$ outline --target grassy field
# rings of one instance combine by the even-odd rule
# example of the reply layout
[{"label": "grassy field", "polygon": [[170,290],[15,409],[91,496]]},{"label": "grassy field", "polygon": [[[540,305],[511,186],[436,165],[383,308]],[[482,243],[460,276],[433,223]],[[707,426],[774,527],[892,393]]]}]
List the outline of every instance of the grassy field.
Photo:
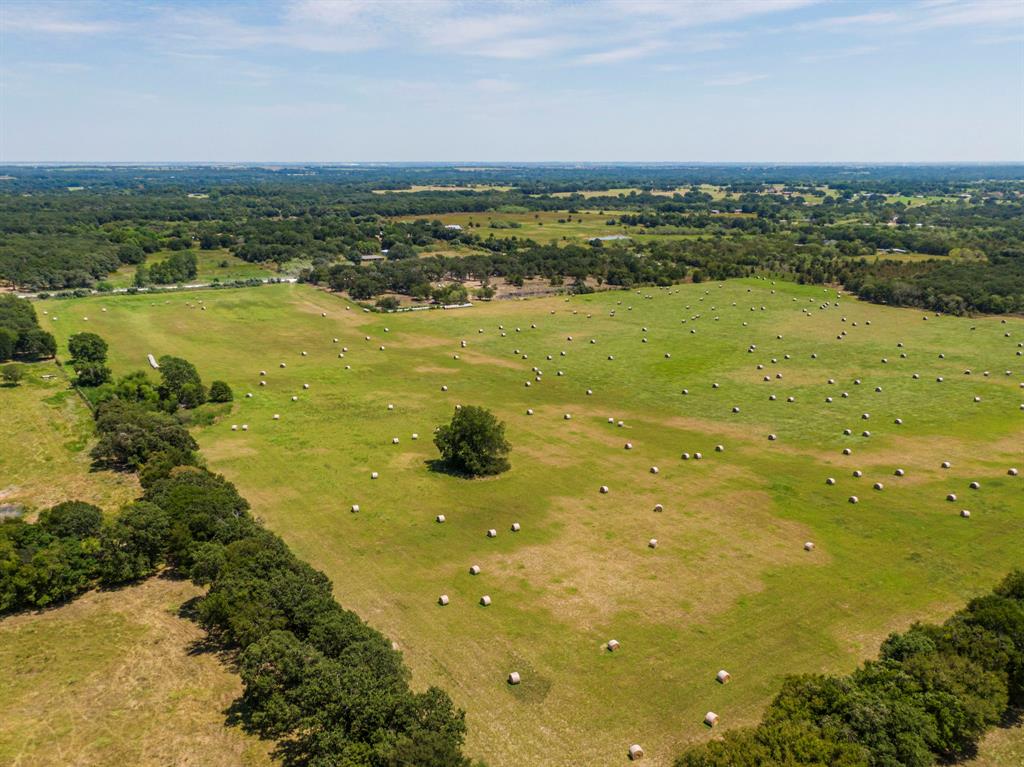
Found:
[{"label": "grassy field", "polygon": [[5,448],[0,450],[0,504],[20,505],[30,512],[70,499],[78,499],[96,504],[110,512],[139,495],[135,476],[106,472],[91,472],[88,451],[92,434],[92,417],[86,406],[68,385],[59,368],[51,362],[21,365],[27,375],[18,387],[0,386],[0,402],[5,434],[18,435],[17,439],[8,438]]},{"label": "grassy field", "polygon": [[[109,338],[115,371],[144,368],[146,353],[182,355],[196,363],[206,379],[225,378],[236,390],[232,416],[196,432],[210,466],[235,481],[261,518],[306,559],[332,577],[338,599],[398,642],[413,671],[413,685],[441,684],[468,713],[470,753],[494,766],[625,763],[628,745],[641,742],[652,765],[667,765],[682,746],[712,737],[700,722],[708,709],[718,712],[724,728],[755,722],[787,672],[845,672],[875,653],[883,636],[918,619],[941,619],[1022,563],[1024,480],[1007,476],[1008,467],[1024,465],[1023,361],[1016,354],[1024,320],[941,317],[857,302],[820,288],[748,280],[474,306],[470,309],[402,315],[364,314],[332,295],[299,284],[152,297],[93,297],[63,303],[58,340],[85,327]],[[514,468],[499,478],[470,482],[430,470],[432,428],[448,419],[457,403],[485,404],[507,423]],[[734,681],[721,687],[713,677],[723,667]],[[517,688],[504,683],[514,669],[524,678]],[[622,643],[617,653],[604,650],[612,637]]]},{"label": "grassy field", "polygon": [[226,709],[241,691],[240,679],[213,654],[202,652],[202,631],[195,623],[177,616],[180,606],[200,592],[188,582],[152,579],[138,586],[107,592],[92,592],[66,606],[35,614],[24,614],[0,620],[0,764],[12,767],[107,767],[117,765],[148,767],[199,765],[214,767],[255,767],[272,764],[268,744],[224,724]]},{"label": "grassy field", "polygon": [[[432,220],[436,218],[446,224],[457,224],[468,230],[473,224],[472,231],[483,239],[491,235],[497,238],[507,238],[532,239],[543,244],[552,241],[581,243],[596,237],[628,233],[628,227],[608,226],[606,222],[617,215],[617,211],[605,212],[584,210],[574,213],[563,211],[533,211],[517,213],[504,213],[494,212],[441,214],[428,216]],[[422,216],[409,216],[396,219],[410,221],[422,218]],[[491,228],[492,222],[497,224],[505,228]]]},{"label": "grassy field", "polygon": [[[277,272],[265,266],[244,261],[233,255],[226,249],[208,250],[195,249],[197,259],[197,277],[192,281],[205,283],[217,280],[224,282],[254,278],[260,279],[280,276]],[[124,265],[105,280],[114,288],[133,286],[137,266],[133,265]],[[166,260],[174,251],[159,251],[148,256],[146,263],[150,265]]]}]

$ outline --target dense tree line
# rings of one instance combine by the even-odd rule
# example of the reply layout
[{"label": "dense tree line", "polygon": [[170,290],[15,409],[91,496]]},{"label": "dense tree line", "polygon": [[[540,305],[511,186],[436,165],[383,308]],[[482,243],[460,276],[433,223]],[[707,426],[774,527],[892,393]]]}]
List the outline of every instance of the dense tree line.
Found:
[{"label": "dense tree line", "polygon": [[[131,583],[166,569],[210,587],[196,607],[197,618],[215,643],[236,653],[244,687],[241,703],[245,724],[263,737],[278,741],[278,754],[286,764],[451,767],[470,764],[461,752],[465,731],[464,715],[438,687],[414,693],[401,656],[384,637],[334,600],[329,578],[297,558],[280,538],[263,528],[230,481],[201,467],[196,444],[175,414],[184,391],[201,384],[195,369],[184,360],[161,359],[162,383],[155,387],[137,373],[104,388],[104,397],[95,411],[100,439],[92,455],[99,464],[137,472],[144,491],[140,499],[108,517],[93,505],[72,500],[41,512],[35,524],[14,518],[0,522],[0,614],[58,604],[97,586],[111,587]],[[79,356],[106,354],[94,338],[75,338]]]},{"label": "dense tree line", "polygon": [[[195,277],[195,249],[227,248],[241,259],[255,263],[308,264],[312,281],[337,285],[363,300],[391,291],[424,298],[460,272],[518,283],[531,276],[580,286],[588,279],[614,285],[663,284],[690,276],[724,278],[753,271],[782,273],[807,282],[851,276],[849,287],[869,299],[950,311],[1019,311],[1017,280],[1024,248],[1024,170],[1018,167],[876,167],[872,168],[733,166],[513,166],[473,170],[471,189],[432,188],[393,195],[378,192],[467,182],[466,172],[453,167],[300,168],[280,169],[149,168],[94,170],[11,169],[0,211],[0,279],[43,291],[102,286],[106,274],[124,264],[138,264],[137,284],[174,284]],[[546,244],[519,237],[495,237],[499,228],[517,228],[505,215],[567,210],[599,211],[616,230],[640,235],[604,259],[569,248],[545,250]],[[471,262],[462,267],[442,261],[419,267],[388,268],[392,262],[413,262],[438,249],[465,254]],[[436,217],[451,212],[494,213],[492,221],[454,230]],[[904,251],[949,260],[943,265],[886,266],[884,257]],[[359,273],[351,269],[369,255],[388,258]],[[147,254],[170,250],[169,257],[147,267]],[[715,196],[702,183],[719,184]],[[842,263],[842,259],[868,259],[868,263]]]},{"label": "dense tree line", "polygon": [[787,678],[757,727],[730,731],[720,740],[687,750],[676,760],[676,767],[766,767],[770,765],[841,765],[845,767],[922,767],[969,757],[983,734],[1002,720],[1012,708],[1024,705],[1024,569],[1010,573],[991,593],[974,599],[941,625],[916,623],[904,633],[892,633],[882,645],[877,659],[866,662],[849,676],[801,675]]},{"label": "dense tree line", "polygon": [[0,361],[15,359],[31,361],[52,357],[56,352],[56,342],[52,334],[40,328],[34,306],[28,301],[9,294],[0,294]]}]

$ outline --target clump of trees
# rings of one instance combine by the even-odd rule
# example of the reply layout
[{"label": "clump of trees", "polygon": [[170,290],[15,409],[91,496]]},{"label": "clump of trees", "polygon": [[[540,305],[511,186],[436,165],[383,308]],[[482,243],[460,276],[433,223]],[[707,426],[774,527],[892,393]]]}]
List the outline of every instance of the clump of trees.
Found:
[{"label": "clump of trees", "polygon": [[891,634],[882,644],[878,659],[866,662],[849,676],[805,675],[789,677],[757,727],[729,731],[722,740],[686,750],[676,761],[676,767],[718,767],[767,764],[872,766],[899,765],[918,767],[958,760],[970,755],[981,736],[1004,717],[1010,708],[1024,704],[1024,569],[1010,573],[991,593],[974,599],[941,625],[915,623],[907,632]]},{"label": "clump of trees", "polygon": [[469,476],[495,475],[506,471],[511,467],[507,456],[512,448],[505,437],[505,426],[488,409],[469,405],[456,409],[450,423],[439,427],[435,433],[434,442],[441,455],[441,461],[445,469],[453,473]]},{"label": "clump of trees", "polygon": [[29,301],[10,294],[0,294],[0,361],[15,359],[26,361],[32,361],[53,357],[56,353],[56,342],[53,335],[41,329],[33,306]]},{"label": "clump of trees", "polygon": [[70,336],[68,346],[71,357],[71,366],[76,372],[77,377],[76,382],[79,386],[88,387],[97,387],[109,381],[111,377],[111,371],[105,364],[107,356],[108,345],[99,335],[89,332],[83,332]]}]

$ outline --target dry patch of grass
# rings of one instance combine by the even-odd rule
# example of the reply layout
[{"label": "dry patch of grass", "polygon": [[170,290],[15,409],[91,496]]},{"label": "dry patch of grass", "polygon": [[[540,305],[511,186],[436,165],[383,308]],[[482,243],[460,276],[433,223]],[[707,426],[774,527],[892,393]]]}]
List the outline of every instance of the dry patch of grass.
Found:
[{"label": "dry patch of grass", "polygon": [[108,592],[91,592],[71,604],[36,614],[23,614],[0,621],[0,754],[0,763],[14,767],[65,767],[69,765],[198,766],[270,765],[269,744],[225,725],[225,710],[242,690],[239,678],[214,655],[197,650],[204,634],[196,624],[177,615],[181,605],[201,592],[188,582],[154,578],[134,587]]}]

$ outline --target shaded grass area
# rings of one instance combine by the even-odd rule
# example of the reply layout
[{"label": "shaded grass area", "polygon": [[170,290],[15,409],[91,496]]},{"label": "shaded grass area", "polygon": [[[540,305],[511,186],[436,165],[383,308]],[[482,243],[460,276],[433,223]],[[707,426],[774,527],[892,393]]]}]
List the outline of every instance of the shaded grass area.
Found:
[{"label": "shaded grass area", "polygon": [[[270,278],[280,276],[271,265],[264,265],[246,262],[233,255],[226,249],[205,250],[193,249],[197,259],[197,277],[190,282],[208,283],[217,280],[224,282],[238,280]],[[133,265],[124,265],[104,280],[116,288],[133,286],[137,267]],[[148,256],[145,263],[150,266],[168,259],[175,251],[159,251]]]},{"label": "shaded grass area", "polygon": [[[633,741],[643,744],[651,764],[667,764],[683,745],[711,737],[700,721],[708,709],[719,712],[723,728],[755,722],[785,673],[849,670],[876,650],[883,636],[916,620],[939,620],[1020,564],[1024,524],[1021,479],[1006,476],[1008,466],[1022,467],[1021,319],[950,318],[856,302],[819,288],[746,280],[486,305],[411,315],[369,315],[307,285],[204,293],[205,312],[187,295],[76,299],[55,328],[63,345],[80,318],[111,342],[112,363],[119,374],[143,366],[148,352],[186,356],[210,379],[226,379],[237,393],[232,414],[196,432],[210,466],[236,483],[260,517],[306,559],[332,577],[339,600],[399,643],[413,672],[413,685],[441,684],[468,713],[470,753],[493,765],[618,764]],[[458,403],[485,405],[506,422],[513,469],[500,477],[469,481],[427,470],[436,455],[429,436]],[[733,673],[729,686],[713,681],[720,667]],[[518,689],[504,682],[513,669],[524,677]],[[623,645],[614,655],[603,648],[612,637]]]},{"label": "shaded grass area", "polygon": [[14,767],[139,765],[224,765],[254,767],[273,764],[268,755],[269,745],[224,724],[226,709],[241,690],[240,679],[215,656],[201,651],[202,629],[177,615],[180,605],[201,592],[188,582],[154,578],[139,585],[108,592],[91,592],[70,604],[35,614],[24,614],[0,620],[0,763]]}]

